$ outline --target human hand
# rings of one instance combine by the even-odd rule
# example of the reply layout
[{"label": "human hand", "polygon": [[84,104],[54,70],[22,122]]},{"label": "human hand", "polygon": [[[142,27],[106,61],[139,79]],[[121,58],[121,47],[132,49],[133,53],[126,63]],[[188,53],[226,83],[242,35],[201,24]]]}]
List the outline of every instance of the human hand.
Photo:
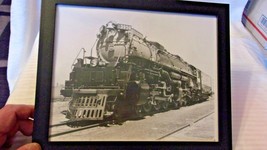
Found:
[{"label": "human hand", "polygon": [[37,143],[29,143],[27,144],[22,146],[17,149],[18,150],[41,150],[41,148],[39,144]]},{"label": "human hand", "polygon": [[[14,137],[17,132],[18,131],[23,132],[21,133],[27,136],[28,136],[32,135],[33,127],[33,121],[28,118],[33,118],[34,111],[34,107],[30,105],[7,105],[0,109],[0,148],[3,147],[9,147],[12,145],[12,141]],[[33,144],[32,142],[30,145],[26,144],[24,149],[27,149],[28,146],[36,146],[31,144]],[[23,148],[24,146],[20,147]]]}]

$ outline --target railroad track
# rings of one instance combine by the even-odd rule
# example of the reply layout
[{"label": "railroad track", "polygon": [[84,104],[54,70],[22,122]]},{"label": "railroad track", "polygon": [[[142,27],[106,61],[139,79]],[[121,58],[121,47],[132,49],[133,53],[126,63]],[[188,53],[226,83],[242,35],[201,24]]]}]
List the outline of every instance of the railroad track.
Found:
[{"label": "railroad track", "polygon": [[[82,126],[80,126],[74,129],[71,129],[67,131],[56,133],[53,134],[49,136],[50,138],[60,136],[67,134],[84,130],[92,128],[99,126],[105,126],[110,124],[111,125],[115,123],[113,122],[117,123],[124,122],[124,121],[138,118],[139,117],[132,117],[128,118],[124,118],[118,121],[119,120],[111,119],[106,121],[102,121],[97,123],[92,123],[88,125]],[[191,126],[199,121],[203,120],[204,119],[214,113],[215,112],[211,112],[209,113],[204,115],[200,117],[192,122],[186,124],[171,132],[155,140],[161,140],[165,138],[182,130]],[[63,126],[65,126],[71,123],[77,123],[77,121],[67,121],[57,124],[51,125],[50,128],[57,128]]]},{"label": "railroad track", "polygon": [[[63,135],[71,133],[76,132],[87,129],[99,126],[106,124],[107,123],[98,123],[94,124],[91,124],[87,126],[81,127],[77,128],[79,129],[74,129],[63,132],[57,133],[49,136],[50,138]],[[64,125],[64,123],[60,124],[62,125],[54,126],[55,127],[56,127]],[[67,125],[66,123],[65,125]]]},{"label": "railroad track", "polygon": [[151,115],[158,112],[155,111],[151,111],[153,112],[149,113],[139,116],[133,115],[135,116],[120,118],[119,120],[113,119],[109,119],[105,121],[99,121],[96,123],[91,123],[87,125],[80,125],[78,124],[84,121],[65,121],[57,124],[51,125],[50,124],[49,128],[55,128],[68,125],[69,124],[73,124],[73,126],[74,128],[76,123],[77,125],[75,129],[71,129],[67,131],[53,134],[48,136],[50,137],[50,138],[59,136],[75,132],[81,131],[87,129],[93,128],[94,127],[101,126],[105,125],[112,124],[116,123],[119,124],[128,120],[136,119],[144,117],[147,115]]},{"label": "railroad track", "polygon": [[[50,138],[59,136],[71,133],[80,131],[88,129],[99,126],[103,126],[115,124],[121,124],[121,123],[126,121],[129,120],[139,118],[141,117],[129,117],[127,118],[122,118],[119,120],[114,119],[110,119],[106,121],[100,121],[96,123],[92,123],[88,125],[81,126],[77,126],[77,128],[68,130],[68,131],[56,133],[48,136],[50,137]],[[67,125],[71,123],[80,123],[76,121],[67,121],[57,124],[51,125],[50,128],[56,128],[58,127]]]},{"label": "railroad track", "polygon": [[204,119],[214,113],[215,112],[211,112],[207,114],[200,117],[192,122],[186,124],[171,132],[157,139],[157,140],[161,140],[165,138],[170,136],[171,135],[183,130],[186,128],[187,128],[200,121]]}]

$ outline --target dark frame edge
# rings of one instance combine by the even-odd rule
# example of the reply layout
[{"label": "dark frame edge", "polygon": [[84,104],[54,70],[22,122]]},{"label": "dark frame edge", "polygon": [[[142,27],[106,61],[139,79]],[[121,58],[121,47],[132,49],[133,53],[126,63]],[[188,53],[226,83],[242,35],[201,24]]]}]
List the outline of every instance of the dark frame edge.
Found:
[{"label": "dark frame edge", "polygon": [[225,4],[225,7],[222,8],[219,13],[220,14],[218,17],[218,21],[221,21],[221,23],[218,23],[219,32],[224,34],[218,34],[221,36],[218,38],[223,40],[221,42],[219,39],[218,45],[224,52],[225,53],[221,52],[218,54],[221,55],[223,59],[224,58],[229,58],[220,60],[222,64],[218,64],[220,65],[221,70],[218,72],[224,74],[224,78],[220,78],[218,82],[223,83],[221,87],[218,89],[224,91],[219,94],[223,93],[226,95],[220,95],[218,96],[226,101],[220,101],[219,104],[224,107],[223,108],[219,113],[219,118],[221,118],[219,121],[219,129],[223,129],[224,133],[218,132],[222,135],[221,139],[223,146],[227,147],[228,149],[232,149],[232,118],[231,95],[231,64],[229,56],[230,58],[230,15],[229,4]]},{"label": "dark frame edge", "polygon": [[[48,134],[47,136],[48,130],[50,128],[46,128],[44,127],[49,127],[49,119],[50,105],[51,99],[50,101],[51,93],[48,93],[41,91],[46,89],[42,88],[45,87],[51,88],[51,84],[45,81],[51,81],[52,77],[52,70],[51,70],[53,62],[52,61],[48,62],[45,60],[52,60],[54,59],[49,56],[53,56],[54,36],[49,35],[54,32],[55,16],[54,16],[56,12],[56,6],[52,3],[48,1],[44,0],[42,0],[41,17],[39,45],[37,72],[36,94],[35,103],[35,110],[40,110],[35,112],[34,116],[40,118],[44,118],[42,119],[38,119],[38,121],[34,120],[33,138],[33,142],[36,142],[40,144],[43,149],[47,146],[44,145],[48,144],[48,141],[44,143],[42,139],[48,139]],[[39,100],[47,98],[48,102],[43,102]],[[48,22],[47,19],[50,21],[53,20],[52,22]],[[40,127],[39,125],[35,124],[40,124]],[[51,37],[49,38],[46,37]],[[42,39],[47,39],[45,40]]]},{"label": "dark frame edge", "polygon": [[[185,5],[192,4],[192,7],[187,7],[182,11],[188,11],[188,13],[196,13],[195,8],[200,12],[199,7],[216,6],[206,13],[214,12],[218,8],[218,51],[223,49],[223,52],[218,52],[218,59],[219,77],[221,72],[225,78],[219,78],[219,85],[225,85],[222,87],[218,87],[218,90],[223,90],[218,94],[223,93],[226,95],[218,95],[220,99],[227,100],[225,101],[220,101],[218,105],[223,106],[222,110],[218,110],[219,120],[219,142],[216,142],[207,144],[207,142],[201,143],[191,146],[192,142],[183,143],[179,142],[161,142],[157,143],[153,142],[139,142],[140,147],[135,147],[136,143],[124,142],[120,145],[120,148],[129,148],[128,146],[132,146],[131,148],[144,148],[143,145],[147,148],[173,148],[177,149],[177,145],[181,143],[180,149],[188,148],[190,149],[196,146],[201,149],[232,149],[231,114],[231,97],[230,64],[230,60],[226,59],[230,56],[230,38],[229,15],[229,4],[217,4],[193,2],[180,2],[181,5]],[[62,143],[47,142],[48,137],[49,121],[50,101],[51,93],[42,90],[47,88],[51,88],[51,83],[46,81],[52,81],[52,71],[53,59],[51,56],[53,56],[54,42],[54,36],[50,35],[54,33],[55,22],[56,4],[65,2],[64,3],[72,5],[89,4],[81,0],[73,1],[75,0],[61,0],[47,1],[43,0],[42,4],[41,27],[40,34],[38,62],[38,70],[36,90],[36,100],[35,107],[37,111],[35,111],[35,117],[44,119],[35,120],[35,124],[40,124],[40,126],[34,125],[33,141],[41,144],[44,149],[54,146],[62,148],[62,149],[71,148]],[[118,148],[118,146],[113,146],[118,143],[104,142],[100,143],[104,146],[99,146],[99,142],[88,145],[83,142],[75,142],[80,144],[81,146],[73,143],[72,148],[78,148],[86,146],[90,146],[90,148]],[[105,0],[101,3],[89,0],[100,6],[111,2],[109,0]],[[117,7],[119,6],[124,8],[130,4],[123,4],[121,5],[113,5],[109,7]],[[163,3],[161,0],[148,0],[148,2],[156,2]],[[149,3],[142,7],[154,10],[156,10],[149,7]],[[174,12],[175,8],[164,11]],[[47,98],[48,102],[39,101]],[[141,9],[134,5],[133,9]],[[176,1],[168,0],[169,3],[173,3]],[[219,60],[219,58],[227,58],[224,60]],[[141,4],[141,0],[137,1]],[[47,60],[52,60],[48,63]]]}]

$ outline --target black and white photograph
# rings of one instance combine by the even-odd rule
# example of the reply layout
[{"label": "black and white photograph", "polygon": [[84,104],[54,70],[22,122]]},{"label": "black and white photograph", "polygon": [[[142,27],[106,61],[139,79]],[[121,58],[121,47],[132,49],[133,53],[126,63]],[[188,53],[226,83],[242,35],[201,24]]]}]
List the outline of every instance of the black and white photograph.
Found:
[{"label": "black and white photograph", "polygon": [[218,17],[210,15],[142,10],[136,10],[102,7],[65,5],[56,5],[56,7],[51,94],[48,141],[52,142],[75,141],[164,141],[219,142],[218,73]]}]

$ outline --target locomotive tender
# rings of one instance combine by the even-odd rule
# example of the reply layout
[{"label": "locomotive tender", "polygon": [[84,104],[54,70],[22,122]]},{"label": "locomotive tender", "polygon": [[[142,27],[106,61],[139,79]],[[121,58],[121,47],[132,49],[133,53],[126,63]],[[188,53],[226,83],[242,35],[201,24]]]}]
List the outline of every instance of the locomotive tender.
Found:
[{"label": "locomotive tender", "polygon": [[69,109],[66,117],[72,120],[101,120],[111,116],[118,116],[132,114],[133,112],[139,115],[162,110],[167,110],[171,108],[178,108],[186,104],[207,100],[212,94],[211,78],[200,70],[186,62],[180,56],[169,53],[160,43],[147,40],[142,34],[130,25],[109,22],[102,26],[97,37],[96,49],[97,57],[90,56],[77,59],[70,74],[69,80],[65,81],[65,88],[61,90],[61,94],[65,97],[71,97],[69,104]]}]

